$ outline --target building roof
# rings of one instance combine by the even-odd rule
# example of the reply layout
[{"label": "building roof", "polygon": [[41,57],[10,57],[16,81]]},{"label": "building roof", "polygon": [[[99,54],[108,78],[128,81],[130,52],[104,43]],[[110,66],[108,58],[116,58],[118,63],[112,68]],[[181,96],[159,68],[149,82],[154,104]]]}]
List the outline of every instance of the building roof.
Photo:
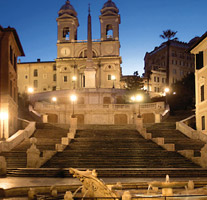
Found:
[{"label": "building roof", "polygon": [[188,50],[189,52],[201,43],[207,36],[207,32],[206,32],[199,38],[201,39],[197,40],[198,41],[194,43]]},{"label": "building roof", "polygon": [[77,15],[77,14],[73,6],[71,5],[69,0],[67,0],[65,3],[60,9],[58,13],[59,15],[60,16],[66,13],[70,14],[71,15],[76,17]]},{"label": "building roof", "polygon": [[116,5],[112,0],[108,0],[103,6],[102,10],[101,8],[101,13],[103,14],[108,11],[114,12],[114,13],[118,14],[119,10]]},{"label": "building roof", "polygon": [[[175,40],[170,40],[170,46],[180,47],[181,48],[188,49],[190,45],[189,43],[179,41]],[[145,55],[145,57],[148,55],[154,55],[152,54],[156,53],[161,50],[165,48],[166,46],[167,48],[167,42],[162,43],[159,47],[155,47],[153,51],[149,52],[148,51]]]},{"label": "building roof", "polygon": [[7,27],[9,28],[4,28],[0,27],[0,29],[4,32],[12,32],[15,38],[17,44],[19,48],[21,55],[21,56],[25,56],[21,43],[18,35],[15,28]]}]

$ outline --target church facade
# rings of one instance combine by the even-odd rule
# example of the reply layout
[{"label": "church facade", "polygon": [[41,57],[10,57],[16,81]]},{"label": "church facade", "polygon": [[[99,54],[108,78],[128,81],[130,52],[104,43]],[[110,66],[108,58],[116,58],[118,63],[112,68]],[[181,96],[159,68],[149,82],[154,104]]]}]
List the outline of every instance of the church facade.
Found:
[{"label": "church facade", "polygon": [[122,60],[120,56],[119,26],[120,22],[119,10],[116,6],[115,3],[110,0],[106,2],[101,10],[100,20],[101,32],[100,40],[91,40],[92,36],[91,29],[91,17],[88,21],[88,40],[84,41],[77,40],[77,36],[79,23],[76,11],[69,0],[64,4],[58,12],[57,25],[58,29],[57,44],[57,57],[55,61],[41,62],[39,58],[36,62],[18,63],[18,84],[19,92],[22,93],[26,92],[29,87],[34,88],[34,92],[36,93],[59,90],[93,88],[120,88],[121,86],[120,80],[121,72],[121,67],[120,67]]}]

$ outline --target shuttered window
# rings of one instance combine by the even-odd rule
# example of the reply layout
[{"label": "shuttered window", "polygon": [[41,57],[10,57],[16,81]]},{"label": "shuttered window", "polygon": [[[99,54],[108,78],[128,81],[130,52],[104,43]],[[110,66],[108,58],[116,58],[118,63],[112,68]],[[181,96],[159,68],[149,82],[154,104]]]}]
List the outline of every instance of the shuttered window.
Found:
[{"label": "shuttered window", "polygon": [[201,69],[203,66],[203,51],[201,52],[198,53],[200,54],[196,54],[196,69]]}]

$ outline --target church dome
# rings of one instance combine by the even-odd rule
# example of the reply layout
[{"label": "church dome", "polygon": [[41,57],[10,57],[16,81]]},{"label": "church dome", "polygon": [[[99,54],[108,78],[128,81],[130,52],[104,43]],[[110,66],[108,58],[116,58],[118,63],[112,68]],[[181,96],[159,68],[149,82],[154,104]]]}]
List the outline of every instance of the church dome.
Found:
[{"label": "church dome", "polygon": [[117,14],[118,14],[119,11],[116,5],[112,0],[108,0],[104,5],[101,11],[102,15],[103,14],[108,11],[111,11]]},{"label": "church dome", "polygon": [[60,9],[58,13],[59,15],[60,16],[66,13],[75,17],[77,16],[77,14],[73,6],[71,5],[69,0],[67,0],[65,3]]}]

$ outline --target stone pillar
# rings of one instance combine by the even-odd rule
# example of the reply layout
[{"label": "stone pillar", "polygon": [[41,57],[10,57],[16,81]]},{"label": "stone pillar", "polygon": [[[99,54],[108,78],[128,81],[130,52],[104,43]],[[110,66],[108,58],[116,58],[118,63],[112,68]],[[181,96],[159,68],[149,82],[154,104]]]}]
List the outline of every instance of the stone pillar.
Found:
[{"label": "stone pillar", "polygon": [[28,199],[31,200],[35,200],[36,198],[36,194],[37,196],[36,191],[34,188],[30,188],[28,192]]},{"label": "stone pillar", "polygon": [[162,195],[165,196],[173,196],[173,189],[171,188],[162,188]]},{"label": "stone pillar", "polygon": [[132,197],[129,191],[125,191],[122,196],[122,200],[131,200]]},{"label": "stone pillar", "polygon": [[5,176],[6,176],[7,170],[7,164],[5,158],[6,157],[0,156],[0,177]]},{"label": "stone pillar", "polygon": [[155,123],[160,123],[161,121],[161,115],[159,113],[155,113]]},{"label": "stone pillar", "polygon": [[200,153],[201,151],[201,165],[204,169],[205,168],[207,167],[207,144],[205,144],[205,146],[201,149]]},{"label": "stone pillar", "polygon": [[77,129],[77,118],[75,118],[71,117],[70,120],[70,125],[69,132],[71,132],[75,134]]},{"label": "stone pillar", "polygon": [[73,196],[71,192],[72,191],[66,191],[65,195],[64,196],[64,200],[73,200]]},{"label": "stone pillar", "polygon": [[35,138],[31,138],[30,141],[30,143],[32,143],[31,147],[27,150],[27,168],[37,168],[39,167],[39,163],[38,163],[40,159],[40,153],[39,148],[38,150],[35,144],[37,141],[37,139]]},{"label": "stone pillar", "polygon": [[88,68],[84,71],[85,75],[85,88],[96,88],[96,73],[95,69],[91,68],[88,69]]},{"label": "stone pillar", "polygon": [[137,117],[135,120],[136,128],[139,130],[143,129],[143,118],[141,118]]},{"label": "stone pillar", "polygon": [[44,114],[46,115],[43,115],[43,123],[48,123],[48,115]]}]

